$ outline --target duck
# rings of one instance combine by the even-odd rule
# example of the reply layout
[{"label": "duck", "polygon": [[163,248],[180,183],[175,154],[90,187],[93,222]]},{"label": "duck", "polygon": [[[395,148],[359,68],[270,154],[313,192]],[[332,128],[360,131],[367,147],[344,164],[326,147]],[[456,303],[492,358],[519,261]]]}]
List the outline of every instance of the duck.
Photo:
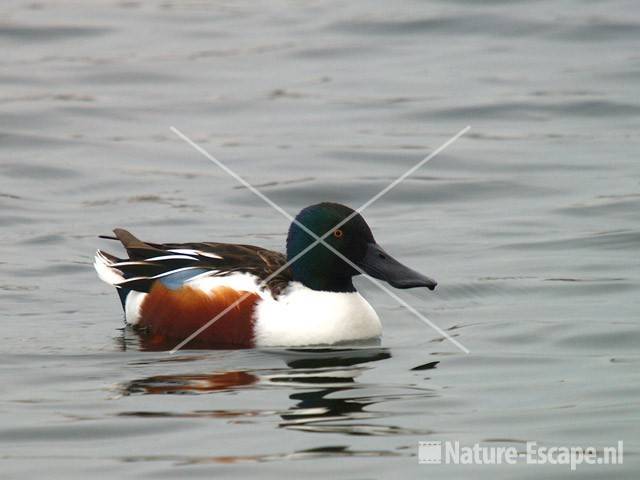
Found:
[{"label": "duck", "polygon": [[[192,243],[153,243],[140,240],[125,229],[117,228],[103,238],[120,241],[128,256],[123,259],[99,249],[94,257],[94,267],[100,279],[116,288],[124,313],[125,323],[156,345],[168,345],[189,339],[197,330],[203,329],[185,345],[190,348],[233,348],[294,347],[342,344],[380,338],[382,333],[381,321],[375,310],[354,286],[353,278],[363,272],[398,289],[424,287],[434,291],[437,282],[399,262],[378,245],[369,226],[362,216],[349,207],[338,203],[324,202],[302,208],[289,228],[286,241],[286,254],[252,245],[208,242]],[[349,261],[342,259],[309,233],[315,234]],[[216,321],[203,328],[208,322],[217,317]]]}]

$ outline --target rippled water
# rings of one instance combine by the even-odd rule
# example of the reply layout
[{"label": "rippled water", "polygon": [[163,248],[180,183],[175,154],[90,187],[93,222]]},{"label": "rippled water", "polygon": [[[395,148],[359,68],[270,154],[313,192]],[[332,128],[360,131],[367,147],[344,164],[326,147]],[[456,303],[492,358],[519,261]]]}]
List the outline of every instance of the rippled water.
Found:
[{"label": "rippled water", "polygon": [[[3,478],[114,476],[148,478],[231,476],[381,478],[564,478],[570,474],[566,466],[445,466],[417,464],[417,441],[444,440],[523,447],[528,439],[547,445],[607,446],[625,440],[624,466],[579,466],[581,478],[638,478],[640,330],[639,326],[640,169],[638,165],[640,12],[634,1],[440,2],[147,2],[125,1],[66,2],[5,0],[0,27],[3,55],[0,76],[0,294],[2,298],[0,436]],[[357,285],[383,317],[385,332],[381,347],[329,350],[144,352],[134,334],[122,330],[121,311],[113,291],[97,279],[90,264],[94,249],[108,245],[96,237],[119,225],[154,241],[235,241],[282,249],[288,222],[169,131],[177,126],[291,212],[322,199],[358,206],[466,125],[473,130],[366,211],[379,242],[399,258],[440,281],[436,292],[400,292],[401,296],[471,350],[467,356],[363,279]]]}]

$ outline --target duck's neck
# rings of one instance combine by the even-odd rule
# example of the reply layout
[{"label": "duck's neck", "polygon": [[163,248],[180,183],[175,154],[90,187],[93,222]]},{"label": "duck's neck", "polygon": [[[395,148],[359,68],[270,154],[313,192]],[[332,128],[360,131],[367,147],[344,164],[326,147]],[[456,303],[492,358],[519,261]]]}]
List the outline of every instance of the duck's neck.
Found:
[{"label": "duck's neck", "polygon": [[332,278],[328,279],[321,276],[307,275],[302,275],[302,278],[294,274],[294,280],[313,290],[341,293],[351,293],[356,291],[352,281],[352,277]]},{"label": "duck's neck", "polygon": [[[295,236],[290,233],[287,242],[287,259],[290,263],[293,259],[290,269],[294,280],[315,291],[321,291],[343,293],[351,293],[356,291],[352,281],[353,275],[358,273],[337,257],[334,253],[323,246],[317,244],[306,253],[307,244],[301,240],[311,241],[302,235]],[[300,256],[301,251],[305,253]]]}]

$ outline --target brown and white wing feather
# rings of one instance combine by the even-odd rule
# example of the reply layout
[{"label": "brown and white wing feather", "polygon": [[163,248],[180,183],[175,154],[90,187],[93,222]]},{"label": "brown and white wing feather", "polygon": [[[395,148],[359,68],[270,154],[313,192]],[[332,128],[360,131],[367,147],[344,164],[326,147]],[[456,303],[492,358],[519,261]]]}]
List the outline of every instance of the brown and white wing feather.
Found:
[{"label": "brown and white wing feather", "polygon": [[284,268],[287,259],[283,254],[256,246],[209,242],[195,243],[165,243],[161,244],[142,241],[124,229],[114,229],[115,237],[106,236],[102,238],[119,240],[127,251],[128,258],[121,259],[103,251],[98,251],[96,257],[96,269],[103,280],[118,287],[139,291],[148,292],[155,281],[175,273],[184,272],[187,277],[189,272],[205,276],[223,276],[235,273],[248,273],[254,275],[261,281],[268,280],[266,285],[275,297],[292,281],[290,268]]}]

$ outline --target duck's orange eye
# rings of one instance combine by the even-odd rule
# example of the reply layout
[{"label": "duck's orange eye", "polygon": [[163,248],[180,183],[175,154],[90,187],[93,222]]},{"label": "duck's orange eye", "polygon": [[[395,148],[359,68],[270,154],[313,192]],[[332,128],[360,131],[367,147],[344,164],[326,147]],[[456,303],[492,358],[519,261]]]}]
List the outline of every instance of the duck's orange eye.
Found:
[{"label": "duck's orange eye", "polygon": [[336,238],[342,238],[343,236],[343,231],[340,229],[336,229],[335,231],[334,229],[333,236]]}]

